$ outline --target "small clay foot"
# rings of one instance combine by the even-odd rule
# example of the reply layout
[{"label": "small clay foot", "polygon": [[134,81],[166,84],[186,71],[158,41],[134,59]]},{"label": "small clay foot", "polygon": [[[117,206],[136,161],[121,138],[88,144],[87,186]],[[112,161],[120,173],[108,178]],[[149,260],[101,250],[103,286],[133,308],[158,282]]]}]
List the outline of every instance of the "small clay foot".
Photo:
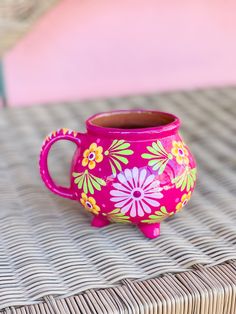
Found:
[{"label": "small clay foot", "polygon": [[138,227],[143,234],[148,238],[152,239],[157,238],[160,234],[160,223],[154,223],[152,224],[139,224]]},{"label": "small clay foot", "polygon": [[103,227],[110,224],[110,220],[109,222],[105,217],[98,216],[100,217],[96,216],[95,216],[92,221],[91,224],[92,226],[100,228],[101,227]]}]

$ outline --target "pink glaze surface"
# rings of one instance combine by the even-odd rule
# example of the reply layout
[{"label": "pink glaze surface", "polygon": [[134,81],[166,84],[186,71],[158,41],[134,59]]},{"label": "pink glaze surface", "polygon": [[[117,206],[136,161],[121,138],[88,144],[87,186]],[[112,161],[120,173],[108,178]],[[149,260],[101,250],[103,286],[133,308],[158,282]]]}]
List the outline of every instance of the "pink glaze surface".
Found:
[{"label": "pink glaze surface", "polygon": [[[83,207],[95,216],[92,222],[92,226],[103,227],[111,222],[130,223],[136,224],[146,237],[153,238],[160,235],[160,222],[170,216],[181,210],[189,200],[195,186],[196,176],[196,164],[190,151],[178,133],[180,122],[178,118],[165,112],[164,114],[173,118],[172,122],[165,125],[148,128],[130,129],[106,128],[93,124],[94,118],[120,113],[128,114],[125,110],[120,112],[105,113],[91,117],[87,121],[87,134],[82,134],[66,129],[61,129],[50,134],[44,141],[40,157],[40,170],[42,178],[48,188],[53,192],[61,196],[75,200],[81,203]],[[67,188],[56,185],[51,178],[47,164],[47,158],[51,147],[57,140],[69,140],[77,144],[78,148],[72,160],[71,173],[71,186]],[[141,113],[146,111],[136,110]]]}]

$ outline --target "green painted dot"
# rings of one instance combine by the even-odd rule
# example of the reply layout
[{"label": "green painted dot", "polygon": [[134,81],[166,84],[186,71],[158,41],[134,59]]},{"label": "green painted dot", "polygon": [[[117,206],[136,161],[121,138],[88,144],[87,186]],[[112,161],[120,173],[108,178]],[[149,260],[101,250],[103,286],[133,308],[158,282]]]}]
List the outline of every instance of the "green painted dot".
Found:
[{"label": "green painted dot", "polygon": [[172,159],[173,158],[172,154],[168,154],[168,159]]},{"label": "green painted dot", "polygon": [[108,149],[107,151],[106,151],[103,153],[107,156],[109,153]]}]

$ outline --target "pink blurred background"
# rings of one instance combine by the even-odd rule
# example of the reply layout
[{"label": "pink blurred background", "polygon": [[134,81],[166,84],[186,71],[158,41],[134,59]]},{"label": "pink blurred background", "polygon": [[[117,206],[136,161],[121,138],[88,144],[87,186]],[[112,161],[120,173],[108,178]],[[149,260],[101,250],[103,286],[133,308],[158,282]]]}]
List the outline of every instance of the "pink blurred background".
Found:
[{"label": "pink blurred background", "polygon": [[7,53],[3,61],[7,96],[9,104],[14,106],[112,96],[159,91],[221,85],[231,85],[236,83],[236,2],[232,0],[228,1],[218,0],[172,0],[160,1],[148,0],[63,0],[55,7],[39,20],[30,32],[11,51]]}]

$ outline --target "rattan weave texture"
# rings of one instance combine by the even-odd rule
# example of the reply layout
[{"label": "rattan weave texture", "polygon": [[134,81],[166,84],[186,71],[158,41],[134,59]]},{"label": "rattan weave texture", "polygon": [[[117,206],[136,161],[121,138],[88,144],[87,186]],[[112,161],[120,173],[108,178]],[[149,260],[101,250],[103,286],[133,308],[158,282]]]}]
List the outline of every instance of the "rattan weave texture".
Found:
[{"label": "rattan weave texture", "polygon": [[59,0],[1,0],[0,3],[0,55],[1,56],[8,50],[13,47],[18,40],[25,34],[29,31],[33,24],[37,21],[40,16],[48,10],[52,6]]},{"label": "rattan weave texture", "polygon": [[[38,303],[47,300],[40,307],[52,306],[56,308],[66,302],[65,313],[69,313],[68,304],[73,308],[73,302],[77,301],[77,307],[83,313],[96,313],[100,311],[91,310],[91,297],[97,299],[97,306],[111,307],[114,300],[114,312],[132,313],[132,307],[151,306],[151,299],[156,308],[167,301],[166,307],[172,310],[164,313],[187,313],[183,304],[190,304],[203,299],[198,292],[201,286],[205,300],[204,306],[215,306],[214,299],[222,293],[222,303],[228,297],[226,306],[234,306],[233,300],[236,296],[235,262],[236,256],[236,199],[235,195],[236,187],[235,173],[236,165],[235,153],[236,145],[235,135],[236,131],[236,89],[232,88],[140,96],[76,103],[3,110],[0,116],[0,192],[0,308]],[[90,115],[96,112],[120,108],[142,108],[140,107],[169,111],[179,116],[183,120],[182,134],[197,158],[199,174],[197,188],[190,203],[185,210],[162,224],[161,237],[155,240],[147,240],[132,226],[114,224],[101,229],[95,229],[89,226],[91,216],[83,211],[80,205],[74,202],[56,197],[46,190],[39,177],[37,165],[40,146],[45,135],[52,130],[62,127],[78,130],[83,129],[83,121]],[[59,149],[51,155],[51,161],[58,180],[62,183],[67,182],[68,166],[72,153],[73,145],[63,150]],[[172,303],[179,293],[183,311],[178,312]],[[61,298],[76,295],[80,296],[56,301],[52,296]],[[223,280],[227,273],[226,268],[230,274],[231,281]],[[213,287],[215,282],[216,291],[209,292],[210,282]],[[221,267],[225,275],[214,273]],[[186,294],[181,296],[180,281]],[[230,260],[230,262],[221,266],[210,267]],[[163,297],[159,301],[155,288]],[[30,307],[18,311],[31,312]],[[176,274],[188,270],[195,270],[186,273]],[[80,294],[87,289],[93,289],[83,294]],[[170,289],[171,285],[177,285],[175,289]],[[88,305],[88,311],[81,308]],[[162,274],[166,275],[162,278],[157,278]]]}]

